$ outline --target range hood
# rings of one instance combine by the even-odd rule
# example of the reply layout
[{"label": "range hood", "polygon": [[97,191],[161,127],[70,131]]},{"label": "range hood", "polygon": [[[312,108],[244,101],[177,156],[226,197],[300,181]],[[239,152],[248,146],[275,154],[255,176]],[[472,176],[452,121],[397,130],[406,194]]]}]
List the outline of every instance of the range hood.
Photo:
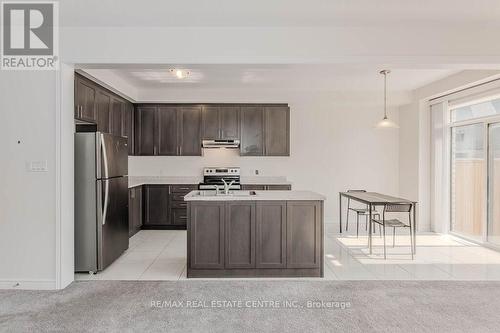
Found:
[{"label": "range hood", "polygon": [[202,147],[205,148],[238,148],[240,144],[240,140],[236,139],[218,139],[214,140],[202,140]]}]

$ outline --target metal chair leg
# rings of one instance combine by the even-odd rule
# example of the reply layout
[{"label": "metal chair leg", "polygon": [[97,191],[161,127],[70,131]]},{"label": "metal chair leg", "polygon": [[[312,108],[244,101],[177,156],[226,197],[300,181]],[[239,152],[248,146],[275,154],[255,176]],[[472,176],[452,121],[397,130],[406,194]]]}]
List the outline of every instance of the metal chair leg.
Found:
[{"label": "metal chair leg", "polygon": [[384,259],[386,259],[386,237],[385,222],[382,227],[383,229],[383,235],[384,251]]},{"label": "metal chair leg", "polygon": [[368,223],[369,217],[368,215],[365,215],[365,222],[366,220],[365,227],[365,231],[369,230],[368,229],[368,225],[369,221]]},{"label": "metal chair leg", "polygon": [[347,208],[346,219],[346,225],[345,229],[346,233],[348,231],[349,215],[349,204]]},{"label": "metal chair leg", "polygon": [[358,238],[359,236],[359,214],[355,214],[357,215],[356,230],[356,234]]},{"label": "metal chair leg", "polygon": [[410,227],[410,237],[411,251],[411,255],[413,261],[414,258],[414,251],[413,238],[413,234],[411,226]]},{"label": "metal chair leg", "polygon": [[396,228],[394,226],[393,228],[393,249],[395,246],[395,232]]}]

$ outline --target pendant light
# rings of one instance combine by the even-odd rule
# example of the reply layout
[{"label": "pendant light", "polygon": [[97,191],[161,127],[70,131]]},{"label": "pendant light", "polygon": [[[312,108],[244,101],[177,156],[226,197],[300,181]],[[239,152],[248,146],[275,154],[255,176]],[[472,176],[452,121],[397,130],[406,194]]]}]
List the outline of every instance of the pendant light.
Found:
[{"label": "pendant light", "polygon": [[381,73],[380,74],[384,75],[384,115],[383,119],[376,124],[376,128],[384,129],[387,128],[399,128],[399,127],[396,123],[389,119],[388,120],[387,111],[387,74],[389,74],[391,70],[383,70],[379,72]]}]

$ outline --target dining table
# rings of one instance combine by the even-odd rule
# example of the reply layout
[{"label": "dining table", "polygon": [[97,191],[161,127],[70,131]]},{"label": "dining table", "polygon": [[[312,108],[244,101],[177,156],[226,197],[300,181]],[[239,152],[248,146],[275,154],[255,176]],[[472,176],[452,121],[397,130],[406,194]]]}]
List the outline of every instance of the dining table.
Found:
[{"label": "dining table", "polygon": [[[413,250],[416,254],[416,224],[417,226],[416,211],[417,201],[397,197],[376,192],[357,192],[339,192],[339,223],[340,233],[342,233],[342,198],[345,198],[359,202],[366,205],[368,210],[368,215],[370,223],[368,223],[368,241],[369,253],[372,254],[372,236],[373,232],[372,227],[372,214],[377,206],[381,206],[397,204],[411,204],[411,208],[413,215],[412,231],[413,243]],[[349,206],[346,213],[349,214]]]}]

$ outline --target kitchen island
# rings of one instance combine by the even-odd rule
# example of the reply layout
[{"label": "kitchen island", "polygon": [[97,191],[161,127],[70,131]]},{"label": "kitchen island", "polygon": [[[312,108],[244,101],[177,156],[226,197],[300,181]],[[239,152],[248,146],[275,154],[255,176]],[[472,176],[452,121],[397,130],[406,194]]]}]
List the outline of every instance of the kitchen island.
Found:
[{"label": "kitchen island", "polygon": [[208,277],[323,277],[323,206],[324,196],[310,191],[232,191],[227,194],[196,190],[187,194],[184,198],[188,205],[187,228],[187,278]]}]

